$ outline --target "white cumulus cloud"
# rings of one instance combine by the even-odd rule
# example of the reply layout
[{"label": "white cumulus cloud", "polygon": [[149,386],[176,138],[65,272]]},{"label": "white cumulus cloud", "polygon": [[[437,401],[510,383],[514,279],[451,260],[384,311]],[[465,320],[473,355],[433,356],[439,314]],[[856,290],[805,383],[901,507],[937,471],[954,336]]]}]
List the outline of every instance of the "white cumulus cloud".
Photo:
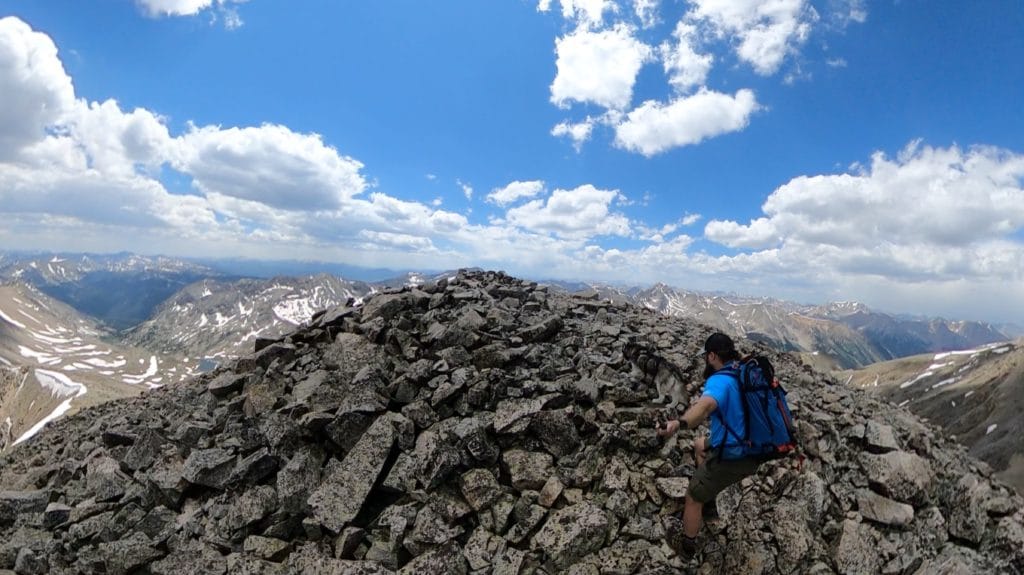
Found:
[{"label": "white cumulus cloud", "polygon": [[[780,80],[788,85],[799,79],[810,80],[812,74],[801,66],[800,52],[815,30],[838,31],[852,22],[862,23],[868,18],[864,0],[834,0],[821,7],[826,13],[825,21],[810,0],[685,0],[677,5],[663,5],[656,0],[594,0],[586,2],[562,0],[561,16],[574,28],[555,42],[556,73],[550,88],[550,102],[567,111],[577,105],[602,107],[604,111],[580,121],[578,116],[564,119],[551,129],[552,136],[568,138],[578,151],[592,137],[597,124],[614,128],[616,145],[623,149],[650,155],[744,128],[757,102],[744,96],[753,93],[749,88],[729,88],[741,97],[731,104],[710,95],[722,95],[710,82],[716,66],[739,60],[764,77],[777,74],[789,58],[792,62]],[[633,100],[638,76],[645,65],[656,60],[663,67],[667,83],[665,96],[645,94],[645,102],[634,108]],[[677,20],[669,33],[659,18],[659,9],[676,10]],[[706,121],[692,114],[696,107],[710,105],[715,116]],[[841,56],[829,58],[827,65],[834,67],[845,63]],[[537,10],[548,12],[554,2],[541,0]],[[693,95],[700,96],[690,100],[681,97]]]},{"label": "white cumulus cloud", "polygon": [[633,0],[633,11],[639,21],[644,28],[649,28],[655,26],[658,22],[658,0]]},{"label": "white cumulus cloud", "polygon": [[690,20],[710,25],[718,35],[737,38],[735,50],[740,59],[751,64],[759,74],[770,75],[777,71],[786,56],[796,51],[806,40],[811,30],[812,23],[817,20],[817,13],[806,0],[691,0],[693,7],[688,16]]},{"label": "white cumulus cloud", "polygon": [[248,0],[135,0],[137,4],[151,16],[187,16],[194,15],[215,6],[227,6],[231,4],[238,4],[246,2]]},{"label": "white cumulus cloud", "polygon": [[215,0],[136,0],[137,4],[153,16],[172,16],[193,15],[212,6]]},{"label": "white cumulus cloud", "polygon": [[71,81],[58,57],[57,47],[47,35],[32,30],[26,23],[15,17],[0,18],[0,99],[0,161],[15,158],[24,147],[42,141],[46,136],[47,128],[61,122],[64,116],[74,106],[74,92]]},{"label": "white cumulus cloud", "polygon": [[629,221],[624,215],[612,212],[610,208],[611,203],[621,197],[617,190],[602,190],[588,184],[570,190],[557,189],[545,200],[533,200],[521,206],[509,209],[506,214],[506,220],[511,224],[527,230],[571,238],[585,238],[604,235],[627,236],[630,232]]},{"label": "white cumulus cloud", "polygon": [[707,90],[702,90],[690,96],[679,97],[667,104],[651,101],[645,103],[628,113],[623,121],[616,126],[616,145],[628,150],[638,152],[646,156],[652,156],[675,147],[696,144],[708,138],[743,129],[748,125],[750,116],[760,108],[753,92],[743,88],[733,95],[724,94]]},{"label": "white cumulus cloud", "polygon": [[148,15],[152,17],[170,17],[193,16],[205,11],[212,11],[214,22],[218,17],[222,19],[226,28],[233,29],[240,27],[243,23],[234,5],[241,4],[248,0],[135,0],[136,4]]},{"label": "white cumulus cloud", "polygon": [[429,237],[406,234],[387,232],[380,232],[368,230],[363,230],[360,234],[360,236],[379,247],[397,248],[402,250],[415,251],[421,251],[433,249],[433,243]]},{"label": "white cumulus cloud", "polygon": [[486,198],[487,201],[502,207],[512,204],[524,198],[528,198],[536,196],[540,194],[544,191],[544,181],[535,180],[533,181],[514,181],[503,187],[493,190]]},{"label": "white cumulus cloud", "polygon": [[766,218],[759,218],[746,225],[742,225],[732,221],[725,221],[715,220],[708,223],[705,227],[705,235],[708,239],[730,247],[759,249],[778,245],[782,239],[777,231],[773,222]]},{"label": "white cumulus cloud", "polygon": [[324,143],[319,135],[296,133],[284,126],[267,124],[259,127],[237,128],[195,127],[179,138],[176,155],[172,161],[175,168],[192,176],[196,186],[205,193],[216,193],[258,202],[281,209],[302,211],[335,209],[350,198],[363,192],[367,184],[361,173],[362,163],[343,155]]},{"label": "white cumulus cloud", "polygon": [[589,117],[581,122],[574,123],[567,121],[563,121],[552,128],[551,134],[557,137],[568,137],[572,142],[578,152],[581,148],[582,144],[586,142],[590,137],[597,121]]},{"label": "white cumulus cloud", "polygon": [[674,43],[666,42],[660,45],[659,50],[666,73],[669,77],[669,82],[678,93],[686,93],[696,87],[704,86],[714,60],[713,55],[696,52],[697,38],[697,30],[695,26],[685,21],[680,21],[677,25],[673,34]]},{"label": "white cumulus cloud", "polygon": [[580,28],[556,41],[556,60],[557,74],[550,87],[552,103],[566,108],[570,102],[591,103],[608,108],[623,109],[629,105],[637,75],[643,65],[652,58],[653,52],[651,48],[634,37],[632,27],[619,25],[612,29],[597,31]]},{"label": "white cumulus cloud", "polygon": [[79,102],[69,123],[71,133],[82,146],[95,168],[105,172],[127,174],[133,173],[137,167],[153,169],[166,160],[171,144],[171,138],[163,120],[148,110],[138,108],[129,113],[124,113],[113,99],[100,103]]},{"label": "white cumulus cloud", "polygon": [[856,275],[874,275],[918,281],[965,277],[1021,280],[1024,247],[1018,237],[1024,225],[1024,156],[991,147],[959,148],[933,148],[914,142],[893,159],[876,152],[869,167],[856,173],[797,177],[773,192],[762,205],[765,216],[746,224],[716,220],[706,224],[706,237],[731,247],[780,250],[784,256],[804,258],[809,268]]},{"label": "white cumulus cloud", "polygon": [[577,21],[580,25],[588,27],[595,27],[600,25],[603,21],[605,12],[614,12],[618,10],[617,4],[612,0],[560,0],[561,12],[564,19]]}]

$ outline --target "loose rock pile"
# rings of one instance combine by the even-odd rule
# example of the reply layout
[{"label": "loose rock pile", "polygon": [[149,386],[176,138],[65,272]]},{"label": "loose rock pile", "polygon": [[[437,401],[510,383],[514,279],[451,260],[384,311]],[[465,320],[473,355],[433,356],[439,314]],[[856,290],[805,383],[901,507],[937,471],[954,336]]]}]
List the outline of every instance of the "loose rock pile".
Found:
[{"label": "loose rock pile", "polygon": [[808,459],[799,471],[789,461],[774,462],[719,496],[721,519],[706,526],[704,549],[694,561],[682,561],[664,542],[663,517],[679,509],[693,466],[690,432],[665,441],[655,435],[650,400],[660,396],[621,355],[627,341],[637,341],[677,364],[699,392],[697,353],[709,330],[642,309],[599,301],[595,294],[562,294],[494,272],[464,272],[448,281],[376,295],[360,307],[332,308],[281,341],[258,341],[255,353],[194,381],[154,391],[144,397],[104,404],[57,423],[0,461],[0,568],[22,573],[193,574],[364,573],[626,574],[639,573],[1015,573],[1024,571],[1024,515],[1021,498],[992,478],[989,470],[911,415],[801,369],[786,356],[772,355],[789,395]]}]

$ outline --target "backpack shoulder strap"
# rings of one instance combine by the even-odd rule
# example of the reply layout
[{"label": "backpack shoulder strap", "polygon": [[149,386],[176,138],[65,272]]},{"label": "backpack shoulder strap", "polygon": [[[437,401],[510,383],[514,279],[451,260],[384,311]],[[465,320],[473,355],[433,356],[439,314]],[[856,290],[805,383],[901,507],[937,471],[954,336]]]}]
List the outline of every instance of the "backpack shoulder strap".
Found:
[{"label": "backpack shoulder strap", "polygon": [[727,375],[739,381],[740,377],[740,362],[736,361],[732,361],[725,365],[719,370],[715,371],[713,375],[724,374],[722,375]]},{"label": "backpack shoulder strap", "polygon": [[[722,405],[711,414],[717,417],[722,425],[725,432],[723,439],[722,444],[716,447],[719,459],[721,459],[726,447],[732,445],[742,445],[745,439],[728,425],[725,415],[728,405]],[[732,361],[715,372],[713,375],[719,374],[728,376],[734,379],[737,385],[737,391],[742,395],[741,364],[737,361]],[[745,421],[747,416],[746,409],[741,397],[739,397],[740,401],[740,407],[743,411]],[[728,440],[730,435],[735,439],[736,443],[732,444]]]}]

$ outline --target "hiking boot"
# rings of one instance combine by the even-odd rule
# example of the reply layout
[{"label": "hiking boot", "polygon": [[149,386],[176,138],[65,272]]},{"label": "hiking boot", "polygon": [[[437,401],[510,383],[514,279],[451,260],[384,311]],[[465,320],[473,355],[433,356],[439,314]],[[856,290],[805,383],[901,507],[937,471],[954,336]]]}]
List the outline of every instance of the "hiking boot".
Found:
[{"label": "hiking boot", "polygon": [[714,500],[705,503],[702,507],[702,518],[706,520],[714,520],[720,517],[717,507],[716,501]]},{"label": "hiking boot", "polygon": [[697,553],[698,549],[697,539],[686,536],[681,530],[671,536],[669,540],[669,545],[678,556],[683,559],[690,559]]},{"label": "hiking boot", "polygon": [[692,558],[698,549],[696,538],[691,538],[686,536],[683,531],[682,521],[677,517],[671,516],[665,518],[664,524],[666,531],[666,541],[676,554],[684,559]]},{"label": "hiking boot", "polygon": [[681,558],[688,559],[692,557],[697,553],[698,549],[697,539],[688,537],[680,533],[680,536],[674,549]]}]

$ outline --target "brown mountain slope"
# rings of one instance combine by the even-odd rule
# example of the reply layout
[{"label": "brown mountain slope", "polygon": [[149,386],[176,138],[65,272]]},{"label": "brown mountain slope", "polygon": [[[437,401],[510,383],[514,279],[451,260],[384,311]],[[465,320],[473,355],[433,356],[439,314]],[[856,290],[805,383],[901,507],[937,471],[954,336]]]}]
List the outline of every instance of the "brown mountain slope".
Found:
[{"label": "brown mountain slope", "polygon": [[904,406],[916,414],[940,426],[949,434],[969,447],[972,454],[989,463],[1020,491],[1024,491],[1024,344],[1020,340],[1010,343],[992,344],[972,350],[915,356],[876,364],[860,370],[837,373],[852,386],[868,390],[893,403]]}]

